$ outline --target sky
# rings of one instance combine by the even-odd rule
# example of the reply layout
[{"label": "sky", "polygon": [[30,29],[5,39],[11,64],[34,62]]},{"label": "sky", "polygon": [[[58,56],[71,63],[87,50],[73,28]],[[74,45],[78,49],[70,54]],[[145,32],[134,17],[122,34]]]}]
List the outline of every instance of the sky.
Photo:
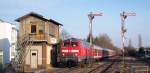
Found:
[{"label": "sky", "polygon": [[106,34],[111,38],[113,43],[120,48],[121,44],[120,32],[121,22],[120,15],[123,11],[128,12],[132,12],[136,13],[136,16],[128,16],[125,22],[125,28],[127,29],[127,33],[125,35],[126,39],[125,40],[125,45],[128,45],[128,42],[130,38],[134,47],[138,47],[138,35],[141,35],[142,39],[143,46],[148,47],[150,47],[150,38],[149,40],[150,34],[149,30],[150,24],[150,8],[150,0],[1,0],[0,5],[0,19],[14,24],[18,24],[18,23],[14,21],[16,19],[30,12],[35,12],[44,16],[44,17],[53,19],[57,21],[62,24],[63,24],[62,28],[69,32],[69,33],[75,37],[80,38],[86,38],[89,32],[89,23],[87,15],[90,12],[98,12],[103,13],[103,16],[98,16],[94,18],[93,23],[93,36],[97,36],[101,34]]}]

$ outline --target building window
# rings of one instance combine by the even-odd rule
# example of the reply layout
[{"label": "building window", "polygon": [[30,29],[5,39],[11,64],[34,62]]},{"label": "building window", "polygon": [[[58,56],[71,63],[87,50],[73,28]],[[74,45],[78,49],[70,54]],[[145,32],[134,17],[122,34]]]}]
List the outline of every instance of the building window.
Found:
[{"label": "building window", "polygon": [[51,25],[49,27],[49,33],[51,36],[55,36],[55,27]]},{"label": "building window", "polygon": [[36,33],[36,25],[31,25],[31,33]]},{"label": "building window", "polygon": [[15,45],[12,45],[11,52],[11,56],[15,56]]},{"label": "building window", "polygon": [[32,53],[32,56],[36,56],[36,53]]},{"label": "building window", "polygon": [[43,25],[45,24],[40,24],[39,27],[39,33],[44,33],[45,26]]},{"label": "building window", "polygon": [[25,21],[25,24],[30,24],[31,20],[32,19],[27,18]]}]

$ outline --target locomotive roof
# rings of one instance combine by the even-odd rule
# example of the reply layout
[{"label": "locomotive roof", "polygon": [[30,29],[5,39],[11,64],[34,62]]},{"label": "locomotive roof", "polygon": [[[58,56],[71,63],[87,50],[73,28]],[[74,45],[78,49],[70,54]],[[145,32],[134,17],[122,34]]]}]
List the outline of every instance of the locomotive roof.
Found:
[{"label": "locomotive roof", "polygon": [[112,51],[112,50],[107,48],[103,48],[103,50],[107,50]]},{"label": "locomotive roof", "polygon": [[70,38],[63,41],[71,41],[69,40],[73,41],[77,41],[81,39],[74,38]]},{"label": "locomotive roof", "polygon": [[[85,44],[85,45],[89,45],[90,44],[86,41],[81,39],[74,38],[70,38],[63,41],[79,41]],[[112,49],[105,48],[99,47],[101,46],[93,45],[93,48],[96,49],[107,50],[107,51],[110,50]]]},{"label": "locomotive roof", "polygon": [[101,49],[101,50],[103,49],[99,46],[95,45],[93,45],[93,48],[96,49]]}]

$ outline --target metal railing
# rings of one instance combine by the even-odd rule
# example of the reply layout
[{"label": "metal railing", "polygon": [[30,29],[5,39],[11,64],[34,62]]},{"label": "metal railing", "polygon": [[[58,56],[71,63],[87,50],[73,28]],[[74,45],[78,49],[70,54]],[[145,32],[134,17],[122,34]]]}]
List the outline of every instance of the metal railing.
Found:
[{"label": "metal railing", "polygon": [[24,69],[26,57],[29,52],[31,47],[33,44],[33,42],[38,41],[45,41],[49,43],[50,41],[49,42],[50,38],[51,37],[47,37],[50,36],[46,33],[42,33],[44,34],[25,34],[20,37],[19,38],[16,44],[16,52],[14,60],[11,61],[13,62],[11,62],[13,66],[17,72],[24,72]]},{"label": "metal railing", "polygon": [[20,72],[24,72],[24,70],[25,58],[28,53],[30,49],[32,44],[33,44],[33,42],[30,38],[28,34],[23,35],[21,38],[20,36],[16,44],[16,54],[14,60],[13,59],[12,64],[16,71]]},{"label": "metal railing", "polygon": [[29,34],[30,39],[36,41],[37,40],[38,41],[43,40],[44,42],[44,40],[47,41],[48,41],[48,34],[44,33],[42,34]]}]

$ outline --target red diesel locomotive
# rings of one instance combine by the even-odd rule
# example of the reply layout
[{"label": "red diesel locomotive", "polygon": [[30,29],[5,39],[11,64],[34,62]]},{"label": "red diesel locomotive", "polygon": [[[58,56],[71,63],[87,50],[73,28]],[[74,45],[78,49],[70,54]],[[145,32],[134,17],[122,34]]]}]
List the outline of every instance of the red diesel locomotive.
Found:
[{"label": "red diesel locomotive", "polygon": [[90,48],[90,44],[87,42],[79,39],[73,38],[65,40],[64,40],[62,44],[61,45],[61,50],[60,48],[61,56],[61,62],[66,63],[71,63],[69,62],[73,63],[71,62],[77,63],[89,61],[89,59],[98,60],[100,60],[102,58],[109,57],[115,55],[115,52],[112,50],[106,48],[102,48],[98,46],[94,45],[91,47]]}]

